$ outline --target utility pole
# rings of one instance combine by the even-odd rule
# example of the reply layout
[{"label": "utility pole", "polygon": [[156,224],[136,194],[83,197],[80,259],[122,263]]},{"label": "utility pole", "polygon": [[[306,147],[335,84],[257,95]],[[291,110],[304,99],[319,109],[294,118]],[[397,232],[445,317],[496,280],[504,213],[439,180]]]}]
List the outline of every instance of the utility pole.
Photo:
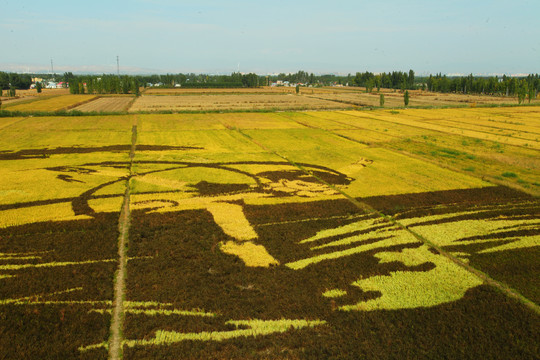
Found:
[{"label": "utility pole", "polygon": [[55,81],[54,74],[53,64],[53,60],[51,57],[51,76],[53,77],[53,81]]},{"label": "utility pole", "polygon": [[118,78],[120,76],[119,73],[119,56],[117,56],[117,72]]}]

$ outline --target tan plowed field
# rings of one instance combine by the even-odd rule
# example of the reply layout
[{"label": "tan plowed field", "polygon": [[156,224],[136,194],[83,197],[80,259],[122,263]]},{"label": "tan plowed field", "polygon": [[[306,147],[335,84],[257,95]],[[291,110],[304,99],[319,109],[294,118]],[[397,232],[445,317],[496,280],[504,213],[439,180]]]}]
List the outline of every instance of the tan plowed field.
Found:
[{"label": "tan plowed field", "polygon": [[73,110],[85,112],[119,112],[128,110],[129,105],[134,98],[130,96],[117,96],[115,97],[102,97],[88,103],[86,103],[73,109]]},{"label": "tan plowed field", "polygon": [[137,99],[130,109],[130,112],[145,111],[192,111],[215,110],[241,110],[264,109],[296,110],[309,109],[329,109],[344,108],[343,104],[330,101],[289,94],[287,95],[248,94],[236,95],[220,95],[196,95],[174,96],[169,95],[157,96],[142,96]]}]

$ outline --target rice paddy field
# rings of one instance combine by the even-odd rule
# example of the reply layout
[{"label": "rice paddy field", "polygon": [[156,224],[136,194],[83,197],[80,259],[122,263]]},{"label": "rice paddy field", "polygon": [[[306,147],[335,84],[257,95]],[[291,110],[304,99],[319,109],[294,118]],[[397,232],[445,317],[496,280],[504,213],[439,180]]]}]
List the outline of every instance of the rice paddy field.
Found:
[{"label": "rice paddy field", "polygon": [[413,109],[360,111],[352,110],[251,113],[139,114],[87,116],[0,117],[0,359],[9,359],[396,359],[536,359],[540,357],[540,267],[540,109],[536,107],[507,108]]},{"label": "rice paddy field", "polygon": [[18,101],[1,106],[4,110],[24,112],[52,112],[70,109],[84,103],[94,100],[97,97],[93,95],[70,95],[61,95],[48,97],[42,96],[32,97],[25,99],[22,101]]}]

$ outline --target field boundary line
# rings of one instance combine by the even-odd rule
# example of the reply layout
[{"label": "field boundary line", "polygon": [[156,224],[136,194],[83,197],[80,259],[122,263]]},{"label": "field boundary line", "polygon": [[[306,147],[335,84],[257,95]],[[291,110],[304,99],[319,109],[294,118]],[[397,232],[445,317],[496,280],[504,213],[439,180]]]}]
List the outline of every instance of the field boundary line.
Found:
[{"label": "field boundary line", "polygon": [[132,126],[131,148],[129,155],[130,160],[129,165],[129,174],[127,178],[123,202],[120,214],[118,226],[119,233],[118,246],[118,266],[114,280],[114,293],[110,332],[110,336],[108,342],[108,359],[113,360],[118,360],[123,358],[123,327],[125,315],[124,306],[127,271],[127,246],[129,238],[130,220],[130,186],[133,175],[133,161],[135,154],[137,135],[137,124]]},{"label": "field boundary line", "polygon": [[230,127],[226,124],[222,124],[230,130],[235,130],[244,137],[264,150],[285,160],[305,173],[313,177],[322,183],[343,195],[348,200],[359,209],[368,214],[374,214],[396,226],[403,230],[408,232],[418,240],[436,251],[447,258],[451,261],[474,275],[480,279],[486,284],[500,291],[508,297],[515,299],[534,312],[540,315],[540,306],[538,305],[504,283],[496,280],[492,278],[487,274],[473,267],[447,252],[436,244],[402,224],[391,216],[389,216],[377,210],[371,206],[355,198],[333,185],[328,183],[299,164],[274,150],[270,149],[239,129]]}]

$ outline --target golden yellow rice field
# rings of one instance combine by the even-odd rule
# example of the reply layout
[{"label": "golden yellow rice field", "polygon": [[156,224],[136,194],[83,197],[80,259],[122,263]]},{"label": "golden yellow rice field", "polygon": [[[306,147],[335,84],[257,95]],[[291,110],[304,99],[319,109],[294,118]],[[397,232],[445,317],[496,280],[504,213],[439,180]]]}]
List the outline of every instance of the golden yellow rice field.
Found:
[{"label": "golden yellow rice field", "polygon": [[4,108],[5,110],[27,112],[37,112],[42,111],[46,112],[50,111],[51,112],[63,110],[67,110],[82,103],[93,100],[97,96],[93,95],[73,95],[63,95],[41,100],[39,99],[31,102],[20,104],[14,103],[13,105],[9,105]]}]

